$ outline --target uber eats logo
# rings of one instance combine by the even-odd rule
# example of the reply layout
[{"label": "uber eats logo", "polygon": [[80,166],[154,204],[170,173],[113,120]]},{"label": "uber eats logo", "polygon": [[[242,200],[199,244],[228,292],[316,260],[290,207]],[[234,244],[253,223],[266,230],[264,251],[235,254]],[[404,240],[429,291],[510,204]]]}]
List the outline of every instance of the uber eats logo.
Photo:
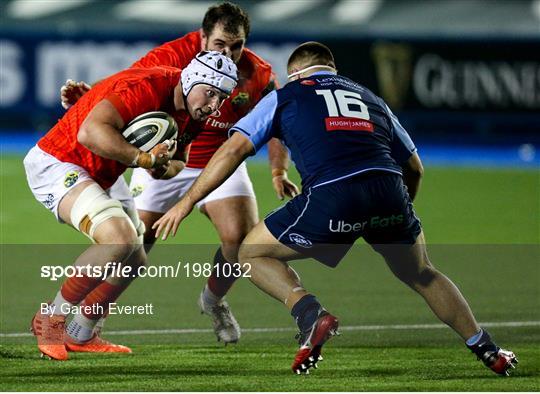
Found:
[{"label": "uber eats logo", "polygon": [[379,228],[383,228],[400,224],[402,224],[404,219],[402,214],[398,215],[393,215],[385,217],[377,216],[372,217],[366,221],[351,223],[349,223],[344,220],[339,220],[335,221],[332,219],[330,219],[329,224],[329,230],[332,232],[341,233],[358,232],[362,231],[368,227],[374,229]]}]

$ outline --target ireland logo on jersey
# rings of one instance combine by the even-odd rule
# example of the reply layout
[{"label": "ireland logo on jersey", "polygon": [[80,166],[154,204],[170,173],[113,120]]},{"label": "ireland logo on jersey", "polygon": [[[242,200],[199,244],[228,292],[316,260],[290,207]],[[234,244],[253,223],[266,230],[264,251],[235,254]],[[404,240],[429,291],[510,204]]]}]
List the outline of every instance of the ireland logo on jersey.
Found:
[{"label": "ireland logo on jersey", "polygon": [[79,177],[79,171],[71,171],[67,173],[64,180],[64,186],[67,188],[69,188],[74,185],[77,181]]}]

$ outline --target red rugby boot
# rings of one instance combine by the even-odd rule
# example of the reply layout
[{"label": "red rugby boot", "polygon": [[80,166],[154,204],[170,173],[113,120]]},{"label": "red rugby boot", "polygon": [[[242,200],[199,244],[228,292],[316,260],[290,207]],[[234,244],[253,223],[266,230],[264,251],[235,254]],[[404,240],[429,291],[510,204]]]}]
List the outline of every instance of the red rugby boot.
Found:
[{"label": "red rugby boot", "polygon": [[310,329],[299,333],[296,337],[299,341],[300,347],[296,355],[293,363],[291,367],[293,372],[297,374],[309,374],[309,369],[312,367],[316,369],[318,361],[322,361],[321,350],[325,342],[329,340],[332,336],[339,335],[338,330],[338,319],[324,310],[322,310],[319,315],[317,320]]},{"label": "red rugby boot", "polygon": [[63,361],[68,359],[68,354],[64,344],[65,329],[66,317],[62,315],[54,315],[42,314],[39,310],[31,321],[31,330],[37,339],[38,347],[42,355],[55,360]]}]

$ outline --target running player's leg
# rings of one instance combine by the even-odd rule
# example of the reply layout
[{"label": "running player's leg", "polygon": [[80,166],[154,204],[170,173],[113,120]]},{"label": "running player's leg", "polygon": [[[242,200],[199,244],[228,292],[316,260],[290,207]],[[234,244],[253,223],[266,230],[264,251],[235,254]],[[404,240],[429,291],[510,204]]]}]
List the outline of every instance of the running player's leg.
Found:
[{"label": "running player's leg", "polygon": [[[97,314],[81,312],[75,315],[67,328],[66,346],[69,351],[80,352],[115,352],[130,353],[131,351],[128,347],[114,344],[101,338],[101,334],[104,322],[104,318],[108,312],[107,308],[112,299],[116,299],[121,292],[129,285],[134,278],[132,275],[118,277],[113,274],[101,283],[84,298],[81,305],[104,305],[104,313]],[[126,259],[122,264],[131,266],[135,273],[146,260],[142,246],[142,236],[144,232],[144,224],[140,221],[132,198],[124,178],[120,177],[117,181],[107,192],[109,197],[120,202],[124,211],[128,216],[137,232],[138,241],[141,246]]]},{"label": "running player's leg", "polygon": [[372,245],[374,249],[382,255],[395,276],[421,295],[426,301],[437,317],[456,331],[465,340],[478,333],[480,329],[467,302],[453,282],[435,268],[430,261],[427,254],[423,232],[418,235],[414,245]]},{"label": "running player's leg", "polygon": [[371,189],[373,193],[371,200],[375,202],[373,210],[384,209],[384,217],[390,215],[396,219],[393,224],[385,226],[370,226],[363,235],[367,242],[384,257],[389,267],[398,278],[421,295],[438,318],[449,326],[465,340],[468,347],[489,367],[497,373],[505,375],[515,361],[513,353],[502,350],[493,343],[488,333],[480,329],[467,302],[454,283],[431,264],[427,254],[424,237],[419,220],[416,216],[407,190],[403,185],[401,177],[394,176],[377,179],[377,186]]},{"label": "running player's leg", "polygon": [[335,267],[346,253],[355,237],[350,234],[339,234],[341,243],[328,247],[330,243],[336,243],[337,236],[329,230],[329,219],[335,217],[344,217],[349,205],[337,200],[334,204],[328,204],[328,195],[337,196],[347,196],[346,190],[341,190],[339,186],[335,185],[308,191],[290,200],[287,204],[271,213],[250,232],[242,244],[239,254],[239,261],[243,269],[249,269],[251,281],[265,292],[286,305],[298,326],[300,332],[298,336],[300,346],[292,364],[292,370],[296,373],[309,373],[310,367],[315,367],[320,358],[322,347],[329,338],[337,333],[338,319],[326,311],[314,296],[305,289],[296,273],[287,263],[291,260],[312,257],[327,265]]},{"label": "running player's leg", "polygon": [[234,266],[238,261],[238,250],[241,242],[258,221],[258,213],[254,191],[244,163],[216,190],[201,202],[200,209],[211,220],[218,233],[221,243],[214,256],[214,268],[199,298],[199,304],[201,311],[211,317],[217,338],[226,343],[237,342],[241,335],[240,328],[226,301],[223,299],[237,278],[237,270]]},{"label": "running player's leg", "polygon": [[[96,244],[89,247],[75,262],[75,266],[82,267],[100,265],[104,266],[108,262],[124,262],[141,247],[138,241],[135,229],[129,218],[121,208],[120,203],[109,198],[100,186],[90,179],[84,179],[71,188],[61,199],[57,208],[58,218],[91,238]],[[43,353],[55,359],[67,359],[67,353],[63,342],[64,336],[65,319],[71,306],[79,304],[86,296],[101,284],[101,279],[93,277],[83,271],[81,275],[70,277],[63,284],[49,308],[49,314],[38,312],[33,319],[32,327],[38,339],[38,346]],[[106,307],[119,296],[123,289],[114,288],[107,292],[99,301],[97,310],[104,312]],[[145,257],[143,253],[138,259],[143,263]],[[94,328],[89,326],[90,331]]]},{"label": "running player's leg", "polygon": [[162,217],[165,212],[176,203],[189,186],[191,179],[196,177],[192,175],[190,169],[185,169],[179,173],[176,177],[166,180],[159,180],[155,179],[145,170],[141,168],[135,168],[133,172],[129,188],[130,192],[133,197],[140,221],[143,223],[145,230],[143,239],[145,250],[148,253],[156,242],[155,232],[152,228],[153,224]]},{"label": "running player's leg", "polygon": [[296,272],[287,264],[287,261],[304,258],[300,253],[279,242],[270,232],[263,221],[260,221],[245,239],[240,249],[239,260],[245,271],[249,271],[250,281],[263,291],[272,297],[281,302],[290,310],[303,297],[309,293],[302,287],[300,278]]},{"label": "running player's leg", "polygon": [[413,245],[373,245],[374,249],[382,255],[395,276],[422,296],[435,314],[440,320],[449,326],[465,340],[468,348],[491,369],[498,374],[508,375],[508,370],[518,363],[514,353],[499,348],[492,340],[488,332],[480,328],[467,302],[455,284],[447,277],[435,268],[430,261],[427,254],[423,232],[421,232]]},{"label": "running player's leg", "polygon": [[88,311],[84,308],[81,313],[76,314],[68,325],[66,330],[67,332],[65,344],[67,350],[73,352],[116,353],[132,353],[129,347],[113,343],[107,340],[103,339],[101,335],[105,318],[108,314],[108,310],[110,303],[114,302],[135,278],[138,271],[138,267],[142,266],[146,260],[145,253],[141,243],[140,248],[130,255],[123,264],[132,267],[133,273],[126,277],[113,274],[109,276],[89,293],[80,304],[82,306],[89,306],[93,308]]},{"label": "running player's leg", "polygon": [[221,244],[215,253],[213,263],[214,267],[210,276],[199,297],[198,302],[201,312],[211,317],[213,327],[218,341],[226,343],[235,343],[241,338],[241,329],[228,303],[224,298],[238,277],[239,267],[234,265],[238,263],[238,249],[245,236],[257,221],[257,209],[255,199],[251,197],[237,196],[210,201],[201,206],[201,211],[207,215],[218,232]]},{"label": "running player's leg", "polygon": [[337,318],[327,312],[318,301],[315,296],[305,290],[297,273],[286,262],[306,257],[298,252],[279,242],[269,230],[264,222],[260,222],[248,235],[240,248],[239,259],[244,270],[249,270],[250,280],[263,291],[277,300],[284,303],[294,318],[299,328],[299,333],[297,337],[300,347],[296,354],[291,369],[297,374],[308,373],[311,367],[317,368],[318,361],[322,360],[321,351],[323,345],[329,338],[337,333],[338,322]]}]

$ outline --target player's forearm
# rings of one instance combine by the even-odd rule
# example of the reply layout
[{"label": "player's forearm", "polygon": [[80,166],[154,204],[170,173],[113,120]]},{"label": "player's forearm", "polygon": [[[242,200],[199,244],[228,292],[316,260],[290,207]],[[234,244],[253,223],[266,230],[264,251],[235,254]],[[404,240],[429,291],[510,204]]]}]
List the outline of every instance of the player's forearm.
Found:
[{"label": "player's forearm", "polygon": [[128,166],[132,164],[134,160],[140,152],[140,150],[127,142],[121,134],[120,130],[106,123],[89,123],[81,127],[78,134],[78,141],[89,150],[99,156],[116,161]]},{"label": "player's forearm", "polygon": [[170,160],[169,164],[166,171],[165,172],[159,179],[165,180],[166,179],[170,179],[174,177],[180,173],[185,167],[186,163],[180,160]]},{"label": "player's forearm", "polygon": [[404,182],[408,189],[408,192],[411,198],[411,201],[415,199],[419,190],[421,182],[424,172],[423,166],[419,157],[416,151],[402,167],[403,171],[403,178]]},{"label": "player's forearm", "polygon": [[287,149],[283,145],[280,140],[276,138],[272,138],[267,144],[268,148],[268,153],[270,165],[273,174],[275,170],[282,170],[287,171],[289,166],[289,157]]},{"label": "player's forearm", "polygon": [[407,187],[410,198],[414,201],[416,197],[419,190],[421,184],[422,174],[408,170],[404,170],[403,176],[404,182]]},{"label": "player's forearm", "polygon": [[249,148],[236,146],[229,140],[219,148],[213,156],[195,182],[186,194],[184,198],[194,205],[220,186],[238,167],[249,155],[252,151],[252,147]]}]

